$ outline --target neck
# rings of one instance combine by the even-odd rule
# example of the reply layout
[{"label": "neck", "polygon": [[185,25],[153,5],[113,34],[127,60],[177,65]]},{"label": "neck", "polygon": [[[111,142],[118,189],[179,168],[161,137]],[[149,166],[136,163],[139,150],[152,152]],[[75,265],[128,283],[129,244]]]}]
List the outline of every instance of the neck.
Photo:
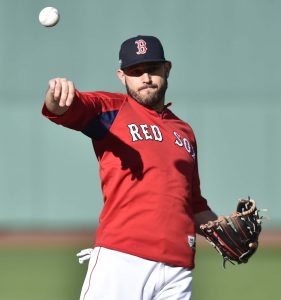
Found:
[{"label": "neck", "polygon": [[151,106],[150,108],[158,113],[162,113],[163,109],[164,111],[165,106],[165,102],[163,99],[162,101],[157,103],[157,104]]}]

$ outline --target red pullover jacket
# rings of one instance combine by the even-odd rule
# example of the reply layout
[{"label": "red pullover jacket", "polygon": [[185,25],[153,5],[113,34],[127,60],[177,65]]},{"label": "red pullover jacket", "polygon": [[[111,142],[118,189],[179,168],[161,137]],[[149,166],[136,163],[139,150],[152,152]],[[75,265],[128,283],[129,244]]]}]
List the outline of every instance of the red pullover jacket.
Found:
[{"label": "red pullover jacket", "polygon": [[101,184],[104,200],[104,206],[101,213],[96,235],[95,245],[100,246],[171,265],[192,268],[194,267],[195,242],[195,234],[194,214],[204,211],[209,209],[207,202],[201,195],[198,171],[196,143],[193,131],[189,125],[178,118],[166,106],[161,114],[140,104],[125,94],[102,92],[83,92],[76,91],[76,98],[68,111],[63,116],[57,116],[51,113],[43,106],[42,113],[53,122],[75,130],[81,131],[92,139],[93,146],[99,163]]}]

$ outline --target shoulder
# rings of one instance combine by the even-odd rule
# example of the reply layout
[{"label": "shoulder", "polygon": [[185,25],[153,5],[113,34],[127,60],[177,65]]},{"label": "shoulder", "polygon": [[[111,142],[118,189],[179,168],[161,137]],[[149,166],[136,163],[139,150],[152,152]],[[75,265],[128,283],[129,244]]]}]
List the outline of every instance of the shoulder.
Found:
[{"label": "shoulder", "polygon": [[169,109],[167,109],[168,117],[168,118],[173,119],[177,121],[181,124],[186,127],[193,133],[193,130],[190,124],[179,117]]},{"label": "shoulder", "polygon": [[82,102],[95,104],[94,105],[96,106],[100,106],[102,110],[108,110],[119,109],[127,99],[127,94],[108,92],[104,91],[84,92],[76,91],[76,95]]}]

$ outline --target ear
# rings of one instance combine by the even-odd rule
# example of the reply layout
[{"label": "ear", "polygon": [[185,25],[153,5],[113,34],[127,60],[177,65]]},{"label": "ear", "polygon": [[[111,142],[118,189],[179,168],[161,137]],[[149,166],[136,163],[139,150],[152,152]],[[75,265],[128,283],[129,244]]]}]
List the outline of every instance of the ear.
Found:
[{"label": "ear", "polygon": [[123,70],[119,69],[117,71],[117,75],[123,85],[127,85],[125,83],[125,75]]},{"label": "ear", "polygon": [[172,63],[168,61],[169,62],[165,62],[165,70],[166,78],[170,77],[169,76],[170,71],[172,67]]}]

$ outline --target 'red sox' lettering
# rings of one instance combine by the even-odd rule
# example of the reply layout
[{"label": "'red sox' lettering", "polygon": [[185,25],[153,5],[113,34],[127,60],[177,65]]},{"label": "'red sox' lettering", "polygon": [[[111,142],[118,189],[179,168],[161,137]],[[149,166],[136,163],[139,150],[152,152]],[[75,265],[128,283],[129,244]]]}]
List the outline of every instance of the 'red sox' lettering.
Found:
[{"label": "'red sox' lettering", "polygon": [[161,142],[163,140],[161,132],[158,126],[154,125],[140,124],[142,125],[130,124],[128,125],[133,142],[140,140],[152,140],[159,141]]},{"label": "'red sox' lettering", "polygon": [[[128,126],[132,139],[133,142],[146,140],[163,141],[163,136],[161,132],[159,127],[155,125],[140,124],[140,125],[133,124],[129,124]],[[181,137],[178,133],[174,131],[173,133],[175,137],[175,142],[174,142],[177,146],[182,147],[191,155],[194,160],[196,156],[195,151],[192,145],[187,138],[183,137]]]},{"label": "'red sox' lettering", "polygon": [[175,144],[179,146],[180,147],[184,147],[187,152],[191,155],[194,160],[196,156],[193,146],[192,146],[187,138],[182,138],[178,133],[174,131],[174,136],[176,137]]}]

